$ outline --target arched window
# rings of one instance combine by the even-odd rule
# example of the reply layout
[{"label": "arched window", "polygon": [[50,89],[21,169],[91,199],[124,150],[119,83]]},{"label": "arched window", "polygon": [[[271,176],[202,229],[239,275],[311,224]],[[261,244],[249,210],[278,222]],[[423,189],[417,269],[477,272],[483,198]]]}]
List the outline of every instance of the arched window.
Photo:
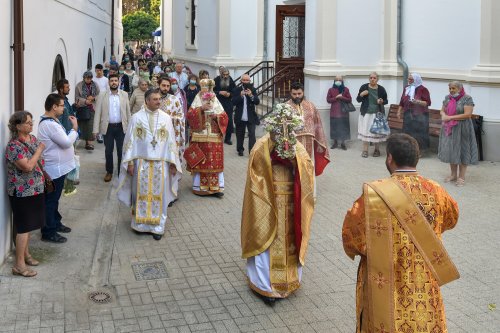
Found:
[{"label": "arched window", "polygon": [[103,63],[106,62],[106,46],[104,46],[103,51]]},{"label": "arched window", "polygon": [[65,78],[65,71],[62,57],[59,53],[55,58],[54,67],[53,65],[52,85],[52,90],[50,91],[55,91],[56,89],[56,84],[60,79]]},{"label": "arched window", "polygon": [[88,52],[87,61],[87,70],[92,70],[92,52],[90,48],[89,48]]}]

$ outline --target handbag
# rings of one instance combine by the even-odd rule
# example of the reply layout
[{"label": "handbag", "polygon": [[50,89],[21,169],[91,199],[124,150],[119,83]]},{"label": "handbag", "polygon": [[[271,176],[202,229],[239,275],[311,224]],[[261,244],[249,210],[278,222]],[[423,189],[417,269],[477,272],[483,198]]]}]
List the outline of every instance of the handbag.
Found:
[{"label": "handbag", "polygon": [[382,112],[377,112],[372,124],[370,128],[370,133],[379,135],[388,136],[390,133],[390,129],[387,121]]},{"label": "handbag", "polygon": [[48,174],[43,167],[39,161],[38,164],[38,165],[42,172],[44,177],[44,192],[47,194],[55,191],[55,184],[51,177]]},{"label": "handbag", "polygon": [[76,110],[76,116],[78,120],[90,120],[91,118],[91,111],[89,106],[78,107],[77,105]]},{"label": "handbag", "polygon": [[351,112],[356,111],[356,109],[352,102],[345,102],[341,101],[341,110],[343,113],[347,113]]}]

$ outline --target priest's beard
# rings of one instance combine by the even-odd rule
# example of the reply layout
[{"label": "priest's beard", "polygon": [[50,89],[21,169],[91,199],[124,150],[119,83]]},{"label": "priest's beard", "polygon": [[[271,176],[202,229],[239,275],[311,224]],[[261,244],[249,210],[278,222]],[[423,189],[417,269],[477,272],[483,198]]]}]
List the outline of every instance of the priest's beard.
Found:
[{"label": "priest's beard", "polygon": [[292,98],[293,103],[297,105],[300,105],[304,98],[305,97],[298,97],[296,98]]},{"label": "priest's beard", "polygon": [[220,84],[222,89],[226,89],[228,88],[230,83],[230,79],[228,78],[221,78],[221,80]]}]

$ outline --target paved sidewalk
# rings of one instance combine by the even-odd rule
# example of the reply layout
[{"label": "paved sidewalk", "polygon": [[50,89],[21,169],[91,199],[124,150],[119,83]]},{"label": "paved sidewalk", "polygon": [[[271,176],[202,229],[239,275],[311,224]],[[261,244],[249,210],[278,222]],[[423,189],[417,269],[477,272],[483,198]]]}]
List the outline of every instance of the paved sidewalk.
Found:
[{"label": "paved sidewalk", "polygon": [[[130,228],[129,210],[118,203],[111,191],[112,183],[104,183],[104,146],[98,145],[93,153],[78,149],[82,162],[82,175],[77,194],[61,200],[64,223],[73,228],[66,244],[56,245],[39,242],[39,233],[33,233],[32,247],[34,256],[41,259],[37,277],[30,279],[13,277],[10,272],[12,257],[0,270],[0,332],[288,332],[355,332],[355,281],[357,264],[344,255],[341,239],[341,228],[345,212],[360,194],[362,182],[387,176],[383,157],[362,159],[360,143],[352,141],[346,151],[332,150],[333,162],[318,180],[318,203],[313,220],[311,241],[303,273],[303,284],[295,294],[269,308],[250,292],[244,275],[245,261],[240,258],[240,215],[248,155],[238,158],[234,146],[225,146],[225,169],[226,191],[223,199],[197,197],[190,193],[191,175],[185,175],[182,180],[180,200],[170,209],[166,233],[160,242],[147,235],[134,234]],[[500,191],[496,182],[500,177],[499,163],[482,162],[469,168],[466,187],[460,188],[450,184],[444,185],[459,203],[461,215],[457,228],[444,234],[444,241],[461,274],[461,279],[443,287],[449,332],[500,332],[500,259],[496,254],[500,237],[497,208]],[[420,160],[419,169],[423,175],[439,181],[447,176],[449,167],[432,154]],[[97,304],[89,300],[89,292],[103,291],[111,296],[111,303]],[[493,309],[493,304],[498,304],[499,309]]]}]

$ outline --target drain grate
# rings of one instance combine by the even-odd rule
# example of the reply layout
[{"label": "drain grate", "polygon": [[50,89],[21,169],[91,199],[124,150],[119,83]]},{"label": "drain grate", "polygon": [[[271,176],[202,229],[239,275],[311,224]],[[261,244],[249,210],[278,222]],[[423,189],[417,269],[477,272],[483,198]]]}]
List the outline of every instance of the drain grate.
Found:
[{"label": "drain grate", "polygon": [[96,291],[89,293],[89,299],[95,303],[100,304],[106,304],[111,302],[111,296],[109,293],[101,291]]},{"label": "drain grate", "polygon": [[132,264],[132,268],[134,273],[135,278],[137,281],[146,280],[163,279],[168,277],[166,268],[165,264],[161,261],[145,263],[140,263]]}]

